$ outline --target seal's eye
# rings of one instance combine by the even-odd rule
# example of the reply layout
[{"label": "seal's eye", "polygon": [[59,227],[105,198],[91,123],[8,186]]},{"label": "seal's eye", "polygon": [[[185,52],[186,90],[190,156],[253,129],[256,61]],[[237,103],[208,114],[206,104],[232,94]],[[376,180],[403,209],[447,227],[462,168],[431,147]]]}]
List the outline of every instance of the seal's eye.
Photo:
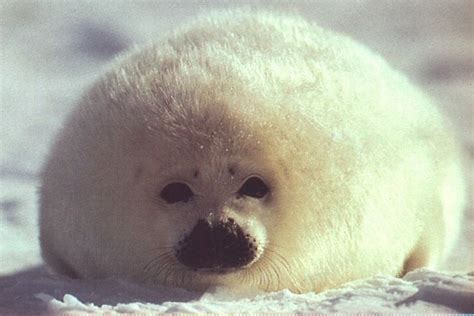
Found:
[{"label": "seal's eye", "polygon": [[194,194],[189,186],[183,183],[177,183],[171,183],[165,186],[160,193],[160,197],[168,203],[187,202],[192,198]]},{"label": "seal's eye", "polygon": [[258,177],[253,176],[246,180],[240,189],[239,188],[238,194],[242,196],[247,196],[260,199],[261,198],[262,198],[268,193],[269,189],[267,185],[265,184],[263,180]]}]

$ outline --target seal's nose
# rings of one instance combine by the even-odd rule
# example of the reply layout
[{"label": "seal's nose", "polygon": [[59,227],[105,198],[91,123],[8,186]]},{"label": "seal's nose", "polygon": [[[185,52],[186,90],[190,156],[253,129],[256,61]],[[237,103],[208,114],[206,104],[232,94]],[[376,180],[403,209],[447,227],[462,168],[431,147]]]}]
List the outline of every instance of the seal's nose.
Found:
[{"label": "seal's nose", "polygon": [[205,220],[199,220],[191,232],[180,241],[176,254],[177,259],[183,264],[194,269],[223,269],[240,268],[250,263],[256,256],[257,247],[254,243],[255,240],[249,235],[244,233],[243,229],[232,219],[230,218],[225,221],[220,221],[215,224],[210,223]]}]

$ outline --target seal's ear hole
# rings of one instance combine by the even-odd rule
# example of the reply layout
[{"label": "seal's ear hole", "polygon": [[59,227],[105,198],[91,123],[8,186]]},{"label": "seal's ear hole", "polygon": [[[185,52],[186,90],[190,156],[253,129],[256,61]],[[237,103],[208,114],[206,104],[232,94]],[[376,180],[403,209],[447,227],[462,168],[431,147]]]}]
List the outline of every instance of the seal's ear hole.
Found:
[{"label": "seal's ear hole", "polygon": [[175,182],[177,183],[171,183],[165,186],[160,193],[160,197],[169,204],[173,203],[182,202],[188,202],[194,195],[194,194],[189,186],[183,183]]},{"label": "seal's ear hole", "polygon": [[266,196],[269,191],[269,188],[261,178],[254,176],[252,176],[246,180],[237,193],[241,196],[247,196],[260,199]]}]

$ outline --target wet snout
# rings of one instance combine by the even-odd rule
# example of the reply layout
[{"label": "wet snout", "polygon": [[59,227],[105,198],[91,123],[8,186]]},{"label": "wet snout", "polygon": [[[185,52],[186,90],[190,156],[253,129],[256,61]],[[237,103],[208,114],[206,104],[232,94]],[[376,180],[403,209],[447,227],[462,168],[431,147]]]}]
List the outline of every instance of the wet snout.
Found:
[{"label": "wet snout", "polygon": [[190,233],[180,240],[176,252],[176,258],[184,265],[190,268],[200,270],[209,270],[216,272],[239,268],[243,267],[251,263],[257,256],[257,246],[254,238],[245,232],[232,218],[213,223],[203,219],[199,220]]}]

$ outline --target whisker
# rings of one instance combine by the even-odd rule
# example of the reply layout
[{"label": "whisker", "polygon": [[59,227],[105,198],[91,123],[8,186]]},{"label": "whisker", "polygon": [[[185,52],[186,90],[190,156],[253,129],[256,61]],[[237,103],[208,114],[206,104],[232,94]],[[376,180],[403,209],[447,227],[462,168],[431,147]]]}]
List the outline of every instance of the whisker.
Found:
[{"label": "whisker", "polygon": [[165,252],[160,254],[159,254],[151,259],[149,262],[147,262],[143,269],[144,272],[147,272],[153,264],[154,264],[164,259],[166,259],[169,257],[169,253]]},{"label": "whisker", "polygon": [[[292,272],[291,266],[287,259],[278,251],[279,249],[272,244],[266,244],[263,249],[270,255],[266,256],[263,256],[263,265],[268,267],[268,271],[263,278],[266,282],[267,290],[271,284],[272,277],[276,284],[277,288],[281,288],[282,286],[289,287],[294,284],[294,276]],[[287,276],[284,278],[291,283],[285,285],[283,282],[283,275]]]}]

